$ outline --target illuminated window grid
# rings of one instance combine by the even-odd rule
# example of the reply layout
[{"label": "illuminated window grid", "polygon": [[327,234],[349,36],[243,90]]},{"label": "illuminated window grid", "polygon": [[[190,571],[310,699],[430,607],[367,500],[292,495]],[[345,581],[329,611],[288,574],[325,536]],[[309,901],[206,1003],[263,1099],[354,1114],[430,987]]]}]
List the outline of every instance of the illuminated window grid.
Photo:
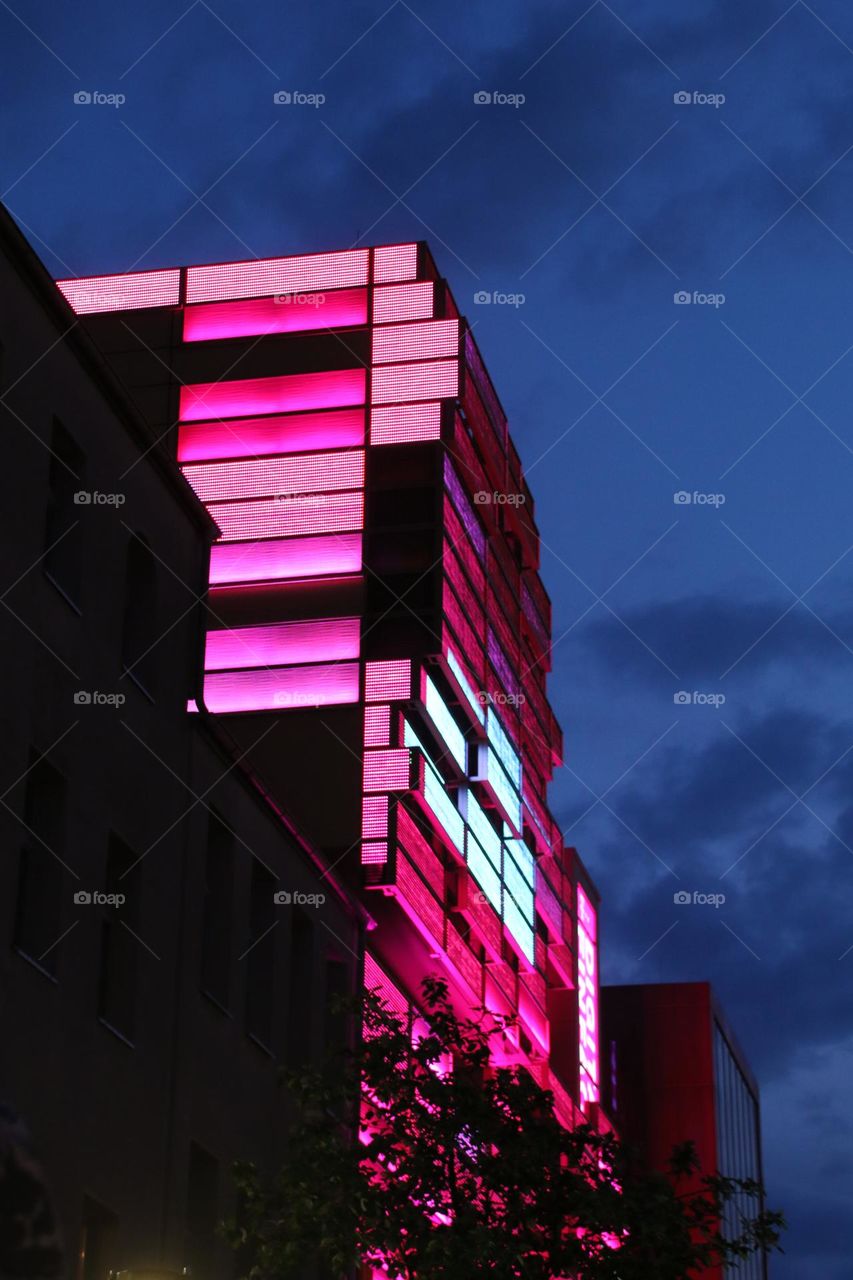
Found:
[{"label": "illuminated window grid", "polygon": [[243,458],[259,459],[263,455],[286,454],[363,445],[365,440],[365,410],[361,407],[308,413],[302,413],[180,424],[178,431],[178,461],[182,463],[205,462]]},{"label": "illuminated window grid", "polygon": [[396,245],[376,247],[373,252],[373,284],[381,284],[408,281],[416,279],[418,260],[418,247],[416,242]]},{"label": "illuminated window grid", "polygon": [[368,284],[369,252],[366,248],[347,251],[198,266],[187,268],[186,301],[192,303],[360,286]]},{"label": "illuminated window grid", "polygon": [[388,835],[389,807],[389,797],[386,793],[376,795],[367,795],[363,797],[362,835],[364,840],[387,839]]},{"label": "illuminated window grid", "polygon": [[467,827],[474,836],[479,846],[491,862],[495,872],[500,878],[502,865],[502,837],[489,820],[472,789],[468,788],[465,794],[465,806]]},{"label": "illuminated window grid", "polygon": [[411,753],[407,748],[370,749],[364,752],[363,779],[363,788],[365,792],[409,790],[411,781]]},{"label": "illuminated window grid", "polygon": [[424,710],[439,739],[462,774],[467,774],[467,744],[465,738],[444,698],[431,677],[424,672],[421,676],[421,698]]},{"label": "illuminated window grid", "polygon": [[442,359],[415,363],[377,366],[373,369],[371,395],[373,405],[457,397],[459,388],[459,364],[457,359]]},{"label": "illuminated window grid", "polygon": [[220,542],[352,531],[362,530],[364,502],[363,490],[347,493],[314,493],[267,499],[252,499],[246,502],[224,502],[207,504],[207,510],[220,529]]},{"label": "illuminated window grid", "polygon": [[416,321],[395,325],[388,325],[374,329],[372,337],[372,360],[375,365],[407,361],[417,361],[458,356],[459,342],[459,321],[454,319]]},{"label": "illuminated window grid", "polygon": [[329,290],[317,293],[303,292],[275,297],[199,304],[185,308],[183,312],[183,342],[193,342],[284,333],[323,330],[367,324],[367,289],[357,289]]},{"label": "illuminated window grid", "polygon": [[481,779],[487,786],[507,821],[516,833],[522,830],[521,797],[513,786],[494,751],[489,746],[485,753],[487,764],[485,776]]},{"label": "illuminated window grid", "polygon": [[387,705],[370,705],[365,707],[364,714],[364,747],[382,747],[389,746],[391,742],[391,707]]},{"label": "illuminated window grid", "polygon": [[486,712],[486,731],[489,741],[505,770],[514,787],[520,792],[522,788],[522,764],[521,759],[502,723],[501,718],[493,705],[489,705]]},{"label": "illuminated window grid", "polygon": [[449,497],[445,496],[443,507],[443,524],[445,536],[462,564],[478,598],[485,601],[486,597],[486,579],[484,569],[476,549],[457,514]]},{"label": "illuminated window grid", "polygon": [[380,324],[432,318],[434,313],[434,285],[432,281],[375,287],[373,294],[373,324]]},{"label": "illuminated window grid", "polygon": [[447,541],[445,539],[443,559],[443,570],[478,637],[486,637],[486,620],[483,606],[473,589],[457,557]]},{"label": "illuminated window grid", "polygon": [[410,659],[393,659],[366,662],[365,667],[365,702],[380,702],[400,700],[408,700],[411,696],[412,672]]},{"label": "illuminated window grid", "polygon": [[189,464],[184,466],[183,473],[201,500],[207,502],[278,496],[286,498],[308,494],[361,488],[364,483],[364,449],[346,450],[224,462]]},{"label": "illuminated window grid", "polygon": [[420,772],[420,784],[417,790],[418,798],[460,857],[464,858],[465,825],[462,816],[448,791],[444,780],[429,757],[425,749],[407,721],[406,726],[406,742],[417,750]]},{"label": "illuminated window grid", "polygon": [[442,621],[442,649],[445,653],[452,649],[456,651],[465,653],[465,666],[469,679],[479,690],[483,688],[485,659],[482,651],[472,640],[472,647],[466,648],[461,637],[456,635],[454,629],[446,617]]},{"label": "illuminated window grid", "polygon": [[82,314],[178,305],[180,300],[180,268],[82,278],[58,280],[56,285],[76,314]]},{"label": "illuminated window grid", "polygon": [[365,404],[366,376],[363,367],[307,373],[182,385],[180,389],[179,408],[180,422],[196,421],[214,418],[244,417],[267,414],[349,407]]},{"label": "illuminated window grid", "polygon": [[365,866],[370,866],[377,867],[387,863],[388,859],[388,846],[387,841],[363,841],[361,849],[361,864]]},{"label": "illuminated window grid", "polygon": [[445,487],[481,563],[485,560],[486,546],[485,533],[454,467],[449,458],[445,455],[444,470]]},{"label": "illuminated window grid", "polygon": [[210,585],[215,586],[284,581],[337,576],[349,576],[360,572],[362,564],[362,534],[350,533],[213,544],[210,555]]},{"label": "illuminated window grid", "polygon": [[466,832],[466,862],[470,873],[489,904],[500,918],[502,914],[502,891],[501,878],[469,827]]},{"label": "illuminated window grid", "polygon": [[402,846],[413,863],[418,866],[425,879],[440,896],[444,896],[445,872],[444,864],[438,854],[434,851],[426,837],[416,824],[413,817],[402,803],[396,807],[396,831],[398,843]]},{"label": "illuminated window grid", "polygon": [[441,404],[437,401],[428,401],[414,404],[372,407],[370,417],[370,441],[373,446],[421,441],[438,440],[441,436]]},{"label": "illuminated window grid", "polygon": [[520,948],[525,958],[531,965],[535,963],[535,932],[532,921],[528,920],[526,916],[509,892],[505,891],[503,903],[503,921],[508,932]]},{"label": "illuminated window grid", "polygon": [[442,588],[442,609],[445,621],[449,624],[458,639],[462,651],[467,654],[472,665],[477,662],[478,672],[483,672],[484,652],[483,638],[475,632],[457,599],[450,583],[445,578]]},{"label": "illuminated window grid", "polygon": [[401,848],[398,852],[395,883],[399,902],[417,929],[434,948],[436,943],[443,947],[447,922],[444,905],[427,884],[416,867]]}]

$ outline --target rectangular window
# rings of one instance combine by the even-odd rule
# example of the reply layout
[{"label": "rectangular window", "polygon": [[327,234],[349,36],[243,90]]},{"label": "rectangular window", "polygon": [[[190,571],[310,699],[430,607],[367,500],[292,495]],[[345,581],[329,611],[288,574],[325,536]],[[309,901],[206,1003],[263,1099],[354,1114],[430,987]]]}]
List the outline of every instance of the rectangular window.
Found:
[{"label": "rectangular window", "polygon": [[265,1047],[270,1048],[273,1036],[275,946],[274,927],[276,921],[274,895],[276,887],[275,876],[258,860],[253,858],[251,874],[249,934],[246,957],[246,986],[245,1025],[247,1033]]},{"label": "rectangular window", "polygon": [[43,562],[45,571],[75,606],[80,605],[83,538],[79,518],[83,505],[78,498],[87,496],[83,488],[85,458],[82,451],[58,419],[54,418],[50,446],[51,453],[48,482],[49,487],[44,540],[45,553]]},{"label": "rectangular window", "polygon": [[203,991],[214,999],[222,1008],[227,1009],[229,1004],[232,951],[232,908],[234,884],[234,834],[212,810],[208,818],[208,825],[205,870],[200,982]]},{"label": "rectangular window", "polygon": [[138,967],[141,945],[137,940],[140,912],[139,892],[140,878],[135,872],[137,856],[119,837],[110,833],[104,889],[106,900],[102,905],[100,974],[98,1016],[112,1029],[132,1043],[136,1027]]},{"label": "rectangular window", "polygon": [[35,756],[27,775],[24,806],[25,842],[21,849],[14,934],[14,945],[50,973],[56,975],[63,918],[62,898],[68,887],[62,860],[64,852],[66,817],[66,783],[62,775],[45,759]]}]

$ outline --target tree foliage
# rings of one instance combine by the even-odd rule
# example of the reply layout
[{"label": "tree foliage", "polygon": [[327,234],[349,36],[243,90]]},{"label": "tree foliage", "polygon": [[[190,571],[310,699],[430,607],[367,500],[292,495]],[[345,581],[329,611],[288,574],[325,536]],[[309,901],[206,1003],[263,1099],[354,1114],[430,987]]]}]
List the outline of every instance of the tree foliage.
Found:
[{"label": "tree foliage", "polygon": [[[552,1097],[521,1067],[493,1067],[491,1045],[504,1029],[489,1016],[473,1022],[456,1016],[443,981],[428,978],[423,984],[424,1023],[417,1035],[372,992],[361,1003],[363,1030],[358,1047],[320,1068],[285,1073],[296,1116],[285,1162],[273,1180],[265,1180],[254,1165],[240,1164],[235,1171],[241,1202],[240,1219],[227,1225],[229,1239],[252,1259],[250,1277],[303,1280],[307,1259],[317,1259],[335,1280],[366,1262],[401,1280],[555,1280],[561,1276],[595,1280],[682,1280],[704,1266],[746,1257],[757,1250],[777,1247],[784,1224],[781,1214],[762,1210],[763,1190],[757,1183],[702,1174],[690,1144],[674,1151],[668,1175],[646,1173],[614,1136],[585,1125],[567,1132],[555,1117]],[[724,1238],[720,1228],[725,1204],[748,1204],[735,1238]]]}]

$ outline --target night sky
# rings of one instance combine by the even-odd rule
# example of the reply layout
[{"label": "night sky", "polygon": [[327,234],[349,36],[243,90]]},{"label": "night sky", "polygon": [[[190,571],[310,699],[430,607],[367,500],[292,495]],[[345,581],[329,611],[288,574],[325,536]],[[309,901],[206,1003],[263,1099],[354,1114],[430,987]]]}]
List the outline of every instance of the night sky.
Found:
[{"label": "night sky", "polygon": [[[66,276],[426,238],[470,321],[504,403],[537,505],[544,579],[554,604],[553,703],[565,730],[566,762],[551,788],[553,810],[602,889],[606,981],[712,980],[762,1084],[769,1200],[791,1218],[787,1256],[771,1266],[775,1280],[849,1280],[853,1153],[851,1110],[853,949],[853,320],[853,10],[846,0],[611,0],[419,0],[346,0],[108,4],[0,3],[6,67],[0,90],[7,119],[0,172],[3,199],[53,273]],[[125,95],[122,105],[74,103],[77,92]],[[723,904],[676,904],[676,892],[726,896]]]}]

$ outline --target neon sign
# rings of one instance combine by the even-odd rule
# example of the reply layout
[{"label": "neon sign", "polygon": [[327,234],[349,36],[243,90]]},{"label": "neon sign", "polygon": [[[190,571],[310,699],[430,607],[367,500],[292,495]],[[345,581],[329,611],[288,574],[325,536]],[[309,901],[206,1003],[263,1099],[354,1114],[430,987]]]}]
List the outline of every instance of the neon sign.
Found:
[{"label": "neon sign", "polygon": [[597,948],[597,925],[596,912],[582,887],[577,885],[578,982],[579,1058],[579,1096],[582,1110],[586,1110],[588,1104],[599,1101],[599,1038]]}]

